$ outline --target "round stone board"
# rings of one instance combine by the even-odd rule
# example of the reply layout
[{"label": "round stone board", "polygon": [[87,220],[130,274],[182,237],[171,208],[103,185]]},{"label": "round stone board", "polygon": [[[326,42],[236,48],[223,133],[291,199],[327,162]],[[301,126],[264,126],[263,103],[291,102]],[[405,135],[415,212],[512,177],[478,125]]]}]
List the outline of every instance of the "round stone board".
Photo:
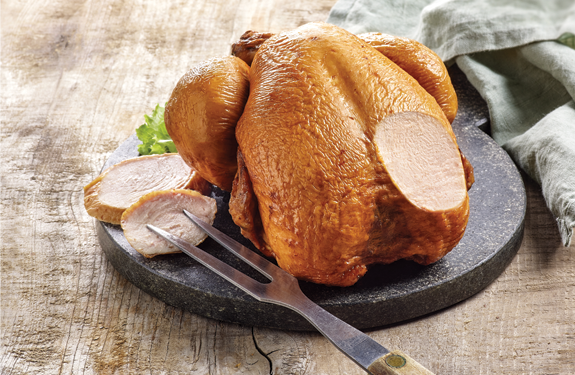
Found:
[{"label": "round stone board", "polygon": [[[479,292],[497,278],[514,257],[522,241],[526,204],[526,195],[520,174],[508,156],[491,138],[478,128],[488,123],[486,105],[456,66],[449,70],[459,98],[459,111],[453,126],[460,148],[474,166],[476,182],[470,190],[470,219],[465,233],[459,244],[441,260],[429,266],[423,266],[407,261],[399,261],[389,265],[375,265],[370,267],[366,275],[351,287],[329,287],[300,281],[301,290],[312,300],[342,320],[360,329],[374,328],[419,317],[453,305]],[[97,231],[101,246],[115,269],[142,290],[169,304],[210,318],[247,325],[290,330],[315,330],[305,319],[287,308],[257,301],[184,254],[166,255],[148,259],[136,252],[127,242],[119,226],[98,222]],[[229,194],[214,187],[211,194],[217,201],[218,211],[214,226],[246,246],[254,249],[250,242],[243,238],[228,213]],[[263,277],[208,238],[200,247],[258,280],[265,281]],[[121,145],[106,162],[104,169],[127,158],[138,156],[137,148],[138,140],[134,135]]]}]

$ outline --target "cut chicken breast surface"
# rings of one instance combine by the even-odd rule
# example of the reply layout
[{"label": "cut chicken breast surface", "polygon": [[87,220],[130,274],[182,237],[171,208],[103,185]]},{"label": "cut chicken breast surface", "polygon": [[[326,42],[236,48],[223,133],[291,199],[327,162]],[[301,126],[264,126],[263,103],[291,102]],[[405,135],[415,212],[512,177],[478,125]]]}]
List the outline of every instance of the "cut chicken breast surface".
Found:
[{"label": "cut chicken breast surface", "polygon": [[124,212],[121,219],[121,224],[125,237],[133,248],[144,256],[150,258],[157,255],[177,253],[181,252],[178,248],[149,230],[145,225],[150,224],[165,230],[195,246],[204,241],[207,235],[183,214],[184,209],[192,213],[208,224],[212,225],[216,215],[217,207],[215,199],[205,196],[195,191],[180,189],[175,189],[164,191],[157,191],[146,194]]},{"label": "cut chicken breast surface", "polygon": [[166,154],[162,155],[155,155],[143,156],[126,160],[110,167],[84,188],[84,202],[87,213],[99,220],[114,224],[120,224],[122,213],[144,195],[153,191],[182,188],[192,189],[205,193],[209,192],[211,186],[193,169],[186,164],[178,154]]}]

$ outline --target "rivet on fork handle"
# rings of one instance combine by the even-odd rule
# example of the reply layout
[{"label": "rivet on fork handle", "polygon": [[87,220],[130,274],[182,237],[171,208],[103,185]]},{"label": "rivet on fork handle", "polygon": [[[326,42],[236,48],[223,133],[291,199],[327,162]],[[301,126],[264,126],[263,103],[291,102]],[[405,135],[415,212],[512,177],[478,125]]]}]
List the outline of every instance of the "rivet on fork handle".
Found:
[{"label": "rivet on fork handle", "polygon": [[435,375],[417,362],[403,352],[396,350],[381,357],[370,365],[367,369],[374,375]]}]

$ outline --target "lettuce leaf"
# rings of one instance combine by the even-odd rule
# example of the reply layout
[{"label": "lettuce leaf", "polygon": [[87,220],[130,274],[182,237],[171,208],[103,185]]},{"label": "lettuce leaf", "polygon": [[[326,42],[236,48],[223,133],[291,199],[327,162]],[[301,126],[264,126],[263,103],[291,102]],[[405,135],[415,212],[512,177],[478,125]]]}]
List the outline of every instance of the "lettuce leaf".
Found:
[{"label": "lettuce leaf", "polygon": [[157,104],[151,116],[145,115],[145,123],[136,129],[137,136],[142,142],[142,144],[138,146],[138,150],[141,155],[159,154],[168,153],[176,153],[177,151],[175,146],[171,138],[167,132],[164,121],[164,114],[165,108]]}]

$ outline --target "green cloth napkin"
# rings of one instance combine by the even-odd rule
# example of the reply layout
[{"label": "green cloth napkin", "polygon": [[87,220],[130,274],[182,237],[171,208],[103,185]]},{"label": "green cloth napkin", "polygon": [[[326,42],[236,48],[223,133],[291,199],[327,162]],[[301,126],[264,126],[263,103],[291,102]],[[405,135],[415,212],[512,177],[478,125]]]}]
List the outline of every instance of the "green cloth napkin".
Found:
[{"label": "green cloth napkin", "polygon": [[355,33],[375,31],[412,38],[421,42],[436,52],[447,64],[456,63],[488,104],[491,120],[491,135],[510,155],[516,163],[541,185],[543,194],[549,208],[556,219],[563,244],[569,246],[575,225],[575,38],[575,2],[571,0],[487,0],[479,1],[457,0],[341,0],[331,10],[328,21]]}]

